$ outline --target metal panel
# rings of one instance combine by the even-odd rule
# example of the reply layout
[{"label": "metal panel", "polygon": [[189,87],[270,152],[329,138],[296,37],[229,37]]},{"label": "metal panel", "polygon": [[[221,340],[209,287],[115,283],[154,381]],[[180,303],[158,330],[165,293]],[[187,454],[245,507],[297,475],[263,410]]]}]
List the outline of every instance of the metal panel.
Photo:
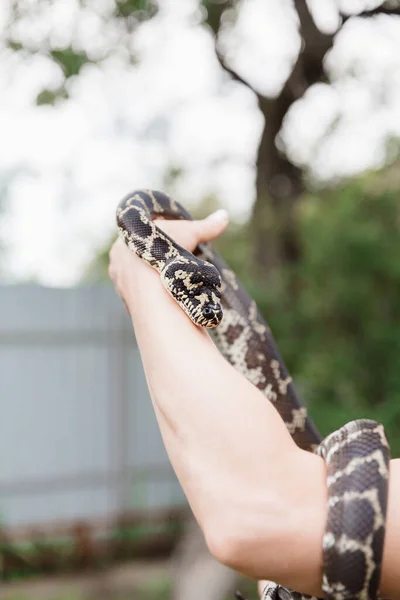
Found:
[{"label": "metal panel", "polygon": [[103,516],[128,508],[155,509],[183,503],[183,495],[170,466],[155,418],[130,320],[120,301],[109,286],[95,286],[61,290],[29,285],[16,286],[0,286],[0,393],[1,409],[0,448],[0,520],[8,525],[41,523],[70,518]]}]

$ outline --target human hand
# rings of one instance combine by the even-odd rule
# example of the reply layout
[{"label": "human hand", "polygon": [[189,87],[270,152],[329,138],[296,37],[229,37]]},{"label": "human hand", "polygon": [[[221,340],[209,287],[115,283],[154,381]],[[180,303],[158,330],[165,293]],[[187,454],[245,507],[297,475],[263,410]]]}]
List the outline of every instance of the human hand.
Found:
[{"label": "human hand", "polygon": [[162,229],[166,233],[181,246],[187,250],[193,252],[198,245],[212,240],[218,237],[225,229],[228,223],[229,219],[227,211],[223,209],[220,209],[203,219],[191,221],[183,220],[174,220],[156,219],[155,222],[158,228]]},{"label": "human hand", "polygon": [[[186,221],[188,220],[167,220],[159,219],[155,220],[157,226],[161,229],[180,245],[189,251],[193,251],[199,244],[213,240],[223,232],[228,223],[228,213],[221,209],[202,220]],[[128,310],[130,283],[137,272],[145,263],[130,250],[122,240],[118,239],[113,245],[110,251],[109,275],[114,284],[116,290],[124,302]]]}]

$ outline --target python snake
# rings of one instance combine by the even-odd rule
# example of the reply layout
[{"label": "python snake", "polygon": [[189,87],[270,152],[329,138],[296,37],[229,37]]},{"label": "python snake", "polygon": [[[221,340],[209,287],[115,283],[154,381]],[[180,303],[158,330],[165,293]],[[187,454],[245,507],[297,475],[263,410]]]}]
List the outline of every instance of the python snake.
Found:
[{"label": "python snake", "polygon": [[[153,219],[157,217],[192,220],[189,214],[180,204],[161,191],[139,190],[126,195],[117,206],[117,225],[119,234],[128,247],[159,272],[162,284],[196,325],[208,328],[218,347],[227,360],[261,391],[276,408],[297,445],[302,449],[315,452],[324,458],[327,467],[328,513],[323,543],[323,561],[322,588],[326,598],[334,600],[374,600],[378,597],[384,540],[388,489],[390,450],[382,424],[364,418],[349,423],[323,440],[310,419],[294,388],[291,378],[284,364],[270,330],[257,308],[234,274],[209,244],[200,244],[193,254],[182,248],[156,226]],[[298,600],[309,597],[271,582],[263,591],[263,599]]]}]

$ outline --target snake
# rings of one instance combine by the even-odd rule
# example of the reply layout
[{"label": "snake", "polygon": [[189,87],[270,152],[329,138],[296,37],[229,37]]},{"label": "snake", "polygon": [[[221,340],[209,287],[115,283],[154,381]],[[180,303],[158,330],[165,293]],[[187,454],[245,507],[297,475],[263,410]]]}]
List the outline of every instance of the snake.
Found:
[{"label": "snake", "polygon": [[[374,600],[378,598],[385,536],[389,475],[390,447],[382,424],[365,418],[349,422],[323,439],[307,413],[307,409],[296,391],[291,377],[284,363],[270,329],[253,300],[248,294],[236,275],[208,243],[199,244],[193,253],[184,249],[158,227],[156,219],[192,220],[191,215],[183,206],[167,194],[159,190],[140,189],[125,195],[117,205],[116,218],[118,234],[128,247],[159,273],[162,285],[196,326],[205,327],[225,359],[265,395],[266,399],[274,405],[296,444],[303,449],[317,454],[325,460],[328,501],[326,525],[322,541],[322,591],[327,600]],[[263,591],[262,600],[307,600],[309,596],[270,581]],[[243,597],[237,591],[237,598]]]}]

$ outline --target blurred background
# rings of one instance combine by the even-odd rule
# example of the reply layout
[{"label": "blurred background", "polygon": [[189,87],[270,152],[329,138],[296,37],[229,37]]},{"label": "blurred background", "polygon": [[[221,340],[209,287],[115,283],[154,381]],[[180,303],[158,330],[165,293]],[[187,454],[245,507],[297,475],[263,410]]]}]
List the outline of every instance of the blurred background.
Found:
[{"label": "blurred background", "polygon": [[163,188],[199,218],[220,206],[229,210],[231,225],[216,245],[257,301],[272,328],[284,358],[315,423],[324,435],[353,418],[370,417],[385,423],[394,456],[400,449],[400,9],[398,2],[321,0],[3,0],[0,6],[0,384],[1,409],[0,462],[0,598],[11,600],[128,600],[225,600],[236,586],[255,599],[255,584],[216,564],[207,551],[170,466],[155,421],[131,324],[107,277],[108,251],[115,236],[114,213],[119,198],[136,187]]}]

